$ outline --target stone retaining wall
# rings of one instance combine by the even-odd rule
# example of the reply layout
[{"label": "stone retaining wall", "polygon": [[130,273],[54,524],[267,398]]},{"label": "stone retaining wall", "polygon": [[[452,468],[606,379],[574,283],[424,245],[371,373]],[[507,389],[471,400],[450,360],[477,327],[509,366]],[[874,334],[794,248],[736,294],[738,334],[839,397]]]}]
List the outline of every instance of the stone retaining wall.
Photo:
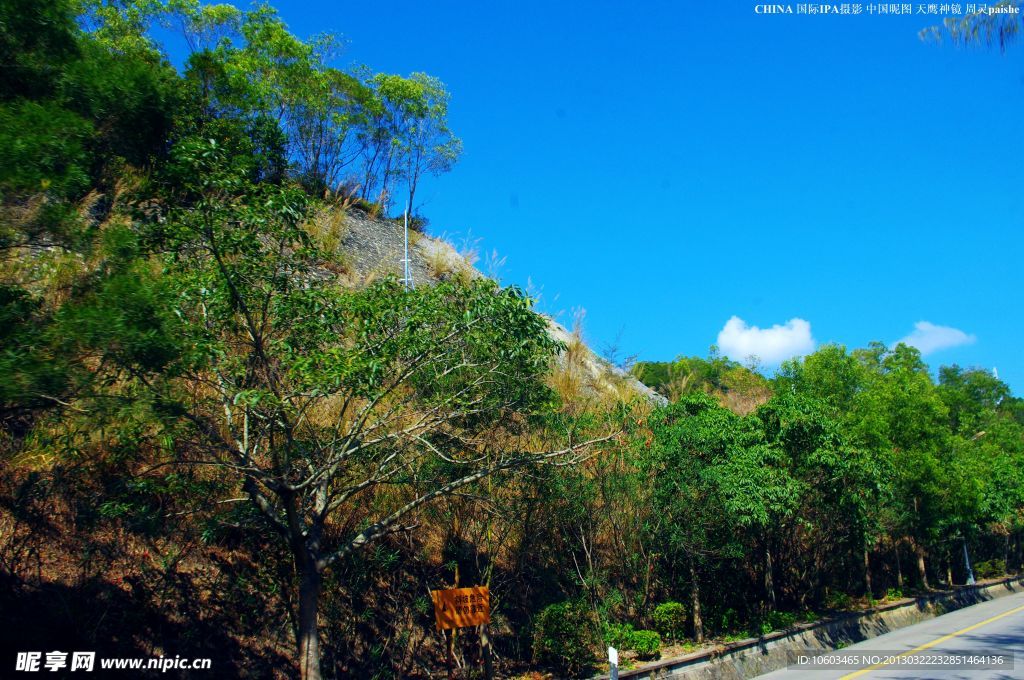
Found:
[{"label": "stone retaining wall", "polygon": [[790,653],[801,653],[807,650],[829,651],[878,636],[971,605],[1024,591],[1024,577],[1018,576],[994,582],[962,587],[914,599],[905,599],[861,612],[850,613],[806,624],[800,624],[790,629],[736,642],[672,659],[664,660],[633,670],[619,672],[622,679],[727,680],[744,680],[783,668],[789,663]]}]

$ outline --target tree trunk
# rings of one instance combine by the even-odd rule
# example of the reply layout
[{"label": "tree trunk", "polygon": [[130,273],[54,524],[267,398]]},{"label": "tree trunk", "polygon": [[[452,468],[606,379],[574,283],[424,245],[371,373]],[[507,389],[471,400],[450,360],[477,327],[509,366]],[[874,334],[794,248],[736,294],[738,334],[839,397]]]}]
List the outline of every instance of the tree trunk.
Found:
[{"label": "tree trunk", "polygon": [[947,587],[951,588],[954,584],[953,583],[953,578],[951,566],[952,559],[950,556],[947,560],[946,569]]},{"label": "tree trunk", "polygon": [[873,589],[871,577],[869,557],[869,550],[865,547],[863,551],[864,573],[866,592],[866,596],[869,600],[873,598]]},{"label": "tree trunk", "polygon": [[413,203],[415,194],[417,189],[415,181],[410,180],[407,208],[410,219],[411,220],[413,213]]},{"label": "tree trunk", "polygon": [[765,563],[764,584],[770,612],[776,610],[776,600],[773,576],[773,563],[770,549],[766,542],[765,553]]},{"label": "tree trunk", "polygon": [[299,609],[297,633],[297,641],[301,680],[321,680],[320,663],[321,659],[318,626],[318,608],[321,589],[321,576],[313,564],[301,566],[299,586]]},{"label": "tree trunk", "polygon": [[894,544],[894,550],[897,575],[897,586],[902,593],[904,586],[903,575],[902,571],[899,548],[899,544],[898,542]]},{"label": "tree trunk", "polygon": [[930,589],[928,581],[925,560],[925,553],[923,548],[919,546],[915,546],[917,561],[917,565],[920,581],[924,589],[926,590]]},{"label": "tree trunk", "polygon": [[701,616],[699,586],[698,576],[694,558],[690,557],[690,573],[692,584],[692,617],[694,634],[694,638],[697,643],[702,643],[704,638],[703,622]]},{"label": "tree trunk", "polygon": [[494,674],[492,656],[492,650],[489,632],[489,625],[483,624],[480,629],[481,654],[483,658],[485,680],[493,680]]}]

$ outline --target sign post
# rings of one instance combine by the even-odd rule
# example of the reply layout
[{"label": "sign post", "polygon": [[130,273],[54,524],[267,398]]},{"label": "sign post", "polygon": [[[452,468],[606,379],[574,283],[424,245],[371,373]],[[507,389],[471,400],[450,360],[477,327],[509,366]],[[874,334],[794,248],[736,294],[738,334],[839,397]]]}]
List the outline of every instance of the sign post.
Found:
[{"label": "sign post", "polygon": [[447,635],[448,640],[447,659],[449,678],[453,677],[453,661],[454,631],[459,628],[480,626],[481,654],[484,664],[486,676],[489,680],[494,676],[490,654],[491,650],[487,627],[490,622],[490,605],[489,590],[487,586],[429,591],[433,601],[436,625],[439,630],[450,631]]},{"label": "sign post", "polygon": [[446,663],[448,680],[455,680],[454,671],[454,644],[455,632],[452,630],[445,632],[447,643]]},{"label": "sign post", "polygon": [[485,676],[486,680],[493,680],[493,668],[491,642],[489,636],[489,624],[482,624],[480,627],[480,638],[482,658],[484,666]]},{"label": "sign post", "polygon": [[608,654],[610,669],[610,680],[618,680],[618,653],[616,648],[612,647],[608,647]]}]

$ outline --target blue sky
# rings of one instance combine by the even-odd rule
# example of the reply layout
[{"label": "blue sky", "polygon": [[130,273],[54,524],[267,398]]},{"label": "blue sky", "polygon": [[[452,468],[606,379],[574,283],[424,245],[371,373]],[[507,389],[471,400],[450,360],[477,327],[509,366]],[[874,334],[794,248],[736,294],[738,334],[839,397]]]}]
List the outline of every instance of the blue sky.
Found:
[{"label": "blue sky", "polygon": [[940,22],[941,16],[760,16],[751,2],[389,2],[275,1],[294,33],[337,32],[348,42],[337,66],[360,63],[391,73],[429,72],[446,82],[452,94],[451,125],[464,142],[465,155],[454,171],[420,190],[431,231],[460,240],[468,234],[506,259],[501,280],[541,290],[541,307],[569,325],[575,308],[585,308],[585,336],[598,349],[618,338],[622,352],[652,361],[701,354],[721,338],[730,351],[779,356],[830,341],[856,348],[874,340],[890,343],[915,333],[929,363],[995,367],[1017,395],[1024,393],[1024,363],[1021,359],[1022,164],[1024,145],[1019,129],[1024,94],[1024,46],[1000,52],[920,42],[918,29]]}]

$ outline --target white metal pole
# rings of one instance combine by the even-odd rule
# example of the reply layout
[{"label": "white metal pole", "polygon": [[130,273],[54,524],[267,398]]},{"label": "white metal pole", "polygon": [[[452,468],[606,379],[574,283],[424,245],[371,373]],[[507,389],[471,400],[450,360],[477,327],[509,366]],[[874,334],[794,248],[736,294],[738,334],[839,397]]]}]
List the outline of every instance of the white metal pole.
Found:
[{"label": "white metal pole", "polygon": [[409,205],[407,200],[407,206],[405,210],[404,219],[404,257],[403,261],[404,265],[404,281],[407,291],[410,287],[411,281],[409,261],[409,252],[408,248],[409,234],[408,220],[409,216]]}]

